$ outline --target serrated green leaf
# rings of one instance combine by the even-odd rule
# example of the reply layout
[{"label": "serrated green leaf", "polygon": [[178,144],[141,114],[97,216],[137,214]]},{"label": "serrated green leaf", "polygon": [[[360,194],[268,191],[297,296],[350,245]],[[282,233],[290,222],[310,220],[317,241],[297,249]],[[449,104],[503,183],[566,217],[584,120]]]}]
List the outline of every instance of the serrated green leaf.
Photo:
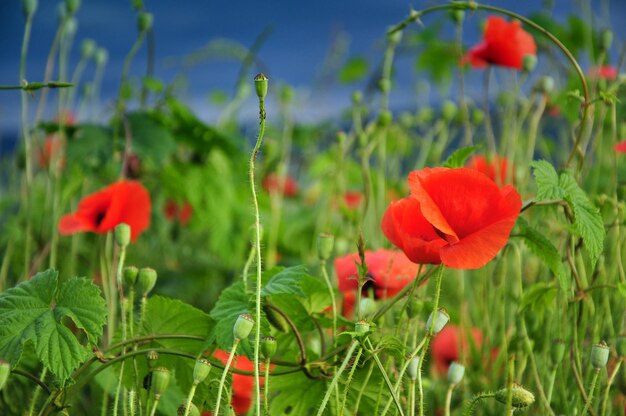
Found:
[{"label": "serrated green leaf", "polygon": [[568,292],[571,286],[567,276],[566,270],[561,260],[561,256],[556,248],[547,238],[529,225],[523,218],[519,217],[517,223],[520,229],[520,234],[524,241],[527,247],[547,265],[557,278],[560,286],[563,291]]},{"label": "serrated green leaf", "polygon": [[[100,289],[88,280],[83,278],[73,278],[58,287],[58,271],[48,270],[34,276],[31,280],[24,282],[0,295],[0,355],[14,366],[18,363],[26,343],[31,343],[37,356],[48,369],[63,383],[69,378],[71,372],[75,369],[91,355],[91,348],[101,336],[107,313],[105,301],[100,295]],[[80,337],[68,328],[69,323],[86,333],[87,345],[81,344]]]},{"label": "serrated green leaf", "polygon": [[537,186],[536,200],[562,199],[564,195],[562,190],[559,185],[559,177],[553,166],[545,160],[539,160],[537,161],[533,161],[530,165],[533,170],[533,174],[535,178],[535,182]]},{"label": "serrated green leaf", "polygon": [[456,150],[449,156],[443,164],[444,167],[451,168],[456,168],[463,167],[468,157],[472,155],[480,146],[476,145],[465,147]]},{"label": "serrated green leaf", "polygon": [[406,351],[406,345],[400,338],[389,335],[384,335],[380,340],[377,345],[377,349],[382,349],[391,354],[399,360],[404,359]]},{"label": "serrated green leaf", "polygon": [[240,314],[250,314],[252,311],[248,297],[244,290],[244,286],[242,282],[238,282],[225,289],[221,294],[214,308],[211,310],[210,315],[216,322],[215,330],[216,342],[220,348],[228,351],[232,345],[234,341],[233,329],[235,322]]},{"label": "serrated green leaf", "polygon": [[266,296],[278,294],[291,294],[304,297],[304,293],[301,287],[303,278],[309,274],[306,267],[302,265],[286,268],[272,268],[275,269],[280,269],[264,285],[262,289],[262,295]]},{"label": "serrated green leaf", "polygon": [[271,378],[271,389],[272,393],[277,395],[272,399],[269,413],[274,416],[293,415],[310,415],[319,405],[326,391],[327,384],[316,380],[312,380],[300,373]]}]

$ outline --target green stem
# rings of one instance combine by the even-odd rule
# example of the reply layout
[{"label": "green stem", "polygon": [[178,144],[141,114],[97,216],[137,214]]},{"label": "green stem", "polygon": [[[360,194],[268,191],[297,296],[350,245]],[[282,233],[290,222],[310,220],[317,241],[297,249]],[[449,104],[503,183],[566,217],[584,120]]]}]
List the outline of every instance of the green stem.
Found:
[{"label": "green stem", "polygon": [[464,416],[471,416],[477,406],[479,401],[489,398],[491,398],[495,397],[495,393],[481,393],[474,397],[471,401],[467,407],[465,413],[464,411]]},{"label": "green stem", "polygon": [[235,338],[234,343],[229,356],[226,364],[223,371],[220,381],[215,409],[215,416],[219,416],[220,410],[220,406],[222,393],[224,386],[227,374],[230,367],[235,353],[238,345],[240,341],[238,338]]},{"label": "green stem", "polygon": [[404,416],[404,413],[394,388],[391,383],[385,370],[368,337],[365,341],[366,341],[371,351],[370,351],[387,386],[387,387],[396,406],[400,415]]},{"label": "green stem", "polygon": [[248,258],[244,266],[242,273],[242,277],[244,285],[244,289],[247,293],[248,289],[248,282],[247,280],[249,268],[254,260],[256,253],[256,245],[253,244],[251,247]]},{"label": "green stem", "polygon": [[196,389],[198,385],[198,384],[194,382],[191,387],[187,398],[186,403],[184,414],[184,416],[188,416],[192,404],[192,400],[195,394]]},{"label": "green stem", "polygon": [[[31,404],[28,415],[30,416],[34,415],[34,413],[35,409],[34,409],[39,397],[41,390],[40,386],[36,386],[34,391],[33,396],[31,400]],[[47,374],[47,370],[48,371],[46,367],[44,367],[41,373],[40,378],[41,382],[45,382],[45,378]]]},{"label": "green stem", "polygon": [[623,361],[620,359],[614,368],[609,378],[605,389],[601,408],[600,413],[601,416],[605,415],[607,408],[610,389],[619,370]]},{"label": "green stem", "polygon": [[416,398],[415,389],[416,385],[415,380],[410,380],[409,401],[409,416],[414,416],[415,414],[415,396]]},{"label": "green stem", "polygon": [[270,415],[269,410],[269,378],[271,362],[269,358],[265,360],[264,390],[264,403],[265,415],[268,416]]},{"label": "green stem", "polygon": [[450,416],[450,411],[451,403],[452,393],[456,385],[454,384],[450,384],[447,391],[446,396],[444,411],[444,416]]},{"label": "green stem", "polygon": [[373,372],[374,367],[374,363],[371,363],[362,385],[357,396],[354,406],[354,414],[359,414],[358,410],[359,410],[360,403],[366,387],[367,387],[369,381]]},{"label": "green stem", "polygon": [[154,401],[151,412],[150,411],[150,416],[154,416],[156,414],[156,410],[158,406],[158,404],[160,400],[160,395],[155,395]]},{"label": "green stem", "polygon": [[353,340],[352,343],[346,354],[346,355],[340,367],[334,376],[329,387],[328,387],[318,410],[317,416],[322,416],[332,393],[341,375],[346,368],[354,352],[359,345],[359,343]]},{"label": "green stem", "polygon": [[594,393],[597,382],[600,372],[600,368],[594,368],[593,378],[592,379],[589,391],[589,393],[585,402],[585,405],[581,414],[583,416],[587,414],[587,413],[590,409],[591,403],[593,400]]},{"label": "green stem", "polygon": [[362,348],[359,348],[356,357],[352,366],[349,373],[348,378],[344,390],[343,398],[340,410],[339,415],[343,415],[346,403],[351,382],[354,374],[358,365],[359,360],[362,354],[363,350]]},{"label": "green stem", "polygon": [[335,295],[334,290],[327,271],[326,266],[326,260],[321,259],[320,262],[320,267],[331,299],[332,313],[333,318],[332,323],[333,348],[336,348],[337,338],[337,307]]}]

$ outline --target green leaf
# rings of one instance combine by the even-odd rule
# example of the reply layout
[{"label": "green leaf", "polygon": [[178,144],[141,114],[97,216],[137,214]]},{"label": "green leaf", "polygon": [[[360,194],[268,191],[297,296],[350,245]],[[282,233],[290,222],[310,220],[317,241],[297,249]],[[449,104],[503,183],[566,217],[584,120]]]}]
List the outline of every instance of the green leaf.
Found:
[{"label": "green leaf", "polygon": [[621,296],[625,299],[626,299],[626,282],[619,282],[617,285],[618,290]]},{"label": "green leaf", "polygon": [[304,293],[301,286],[304,278],[309,276],[306,267],[302,265],[287,268],[275,267],[268,272],[273,276],[264,285],[262,289],[262,295],[265,296],[279,294],[291,294],[303,297]]},{"label": "green leaf", "polygon": [[132,150],[142,159],[149,159],[158,164],[163,163],[174,151],[176,147],[174,138],[170,132],[156,121],[148,114],[142,112],[135,112],[127,115],[132,135]]},{"label": "green leaf", "polygon": [[556,287],[542,282],[539,282],[534,284],[524,292],[520,305],[520,311],[530,309],[538,315],[543,315],[548,310],[552,309],[555,305],[554,301],[558,290]]},{"label": "green leaf", "polygon": [[358,81],[362,79],[366,76],[369,69],[369,65],[366,59],[362,57],[353,57],[343,66],[339,72],[339,81],[345,84],[352,83]]},{"label": "green leaf", "polygon": [[451,168],[456,168],[463,167],[468,157],[472,155],[480,146],[476,145],[465,147],[456,150],[449,156],[443,164],[444,167]]},{"label": "green leaf", "polygon": [[295,374],[272,378],[270,384],[272,395],[277,394],[271,401],[269,414],[277,416],[290,415],[310,415],[319,406],[327,388],[327,384],[316,380],[311,380],[300,372]]},{"label": "green leaf", "polygon": [[530,165],[533,169],[533,173],[537,187],[536,200],[541,200],[560,199],[564,197],[563,191],[559,186],[559,178],[557,172],[551,164],[544,160],[532,161]]},{"label": "green leaf", "polygon": [[546,264],[558,279],[561,289],[566,292],[569,292],[570,286],[570,282],[567,275],[566,270],[561,260],[561,256],[555,246],[543,235],[529,225],[523,218],[519,217],[517,223],[520,229],[520,235],[524,240],[527,247]]},{"label": "green leaf", "polygon": [[[63,383],[67,380],[72,372],[91,355],[92,346],[97,343],[102,334],[102,329],[106,319],[107,309],[98,287],[85,278],[73,278],[59,286],[58,271],[48,270],[36,275],[30,280],[8,290],[0,296],[0,356],[9,361],[14,368],[19,361],[25,344],[32,344],[37,356],[48,369]],[[72,326],[78,329],[71,330]]]}]

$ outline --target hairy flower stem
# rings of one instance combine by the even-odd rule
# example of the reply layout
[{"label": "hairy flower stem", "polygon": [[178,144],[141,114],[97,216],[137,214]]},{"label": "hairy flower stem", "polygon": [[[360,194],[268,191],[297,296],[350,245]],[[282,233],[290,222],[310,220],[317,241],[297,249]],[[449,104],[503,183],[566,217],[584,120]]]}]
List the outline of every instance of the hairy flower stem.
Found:
[{"label": "hairy flower stem", "polygon": [[264,392],[263,396],[264,400],[264,407],[265,415],[268,416],[270,415],[269,410],[269,377],[271,362],[269,358],[268,357],[265,361],[265,365],[264,386]]},{"label": "hairy flower stem", "polygon": [[[364,348],[359,348],[348,376],[348,380],[345,385],[343,397],[340,410],[339,415],[343,415],[346,404],[347,399],[351,381],[355,372],[362,354]],[[355,412],[356,414],[356,409]]]},{"label": "hairy flower stem", "polygon": [[473,398],[467,407],[463,415],[464,416],[471,416],[476,408],[479,402],[482,400],[495,397],[495,393],[480,393]]},{"label": "hairy flower stem", "polygon": [[[122,277],[124,264],[126,255],[126,246],[122,245],[120,248],[117,271],[117,279],[116,279],[119,296],[119,300],[122,329],[122,341],[125,341],[127,337],[127,327],[125,306],[126,302],[124,298]],[[118,410],[119,400],[122,388],[122,382],[125,366],[125,361],[123,361],[120,366],[120,370],[114,401],[113,416],[117,416]],[[125,344],[122,348],[122,354],[126,354],[126,347]],[[124,409],[126,410],[127,401],[124,399]]]},{"label": "hairy flower stem", "polygon": [[220,381],[215,409],[215,416],[219,416],[220,412],[220,406],[222,394],[227,374],[230,367],[238,345],[240,341],[238,338],[235,338],[234,343],[229,356],[226,364],[223,371]]},{"label": "hairy flower stem", "polygon": [[261,229],[259,207],[257,196],[255,181],[255,161],[262,144],[265,129],[266,117],[264,98],[259,96],[259,132],[257,138],[256,143],[251,155],[249,165],[249,172],[250,184],[254,208],[255,220],[255,240],[254,244],[256,252],[256,294],[255,305],[256,319],[254,349],[255,397],[256,415],[261,416],[261,411],[260,377],[259,360],[260,341],[261,329],[261,295],[262,283],[261,279],[262,271],[261,238]]},{"label": "hairy flower stem", "polygon": [[370,352],[373,357],[386,384],[392,398],[397,408],[400,415],[404,416],[403,410],[398,398],[395,390],[391,383],[383,365],[382,364],[369,338],[366,338],[365,343],[366,341],[368,348],[369,346]]},{"label": "hairy flower stem", "polygon": [[588,395],[582,412],[581,415],[585,416],[590,409],[591,403],[593,400],[595,389],[600,372],[601,368],[594,368],[593,378],[592,379]]},{"label": "hairy flower stem", "polygon": [[335,374],[332,380],[330,385],[327,389],[319,408],[316,416],[322,416],[329,400],[331,395],[335,389],[335,387],[338,382],[341,375],[346,368],[349,363],[354,352],[359,345],[359,342],[353,340],[352,343],[346,354],[346,355],[341,365]]},{"label": "hairy flower stem", "polygon": [[332,313],[333,319],[332,323],[332,327],[333,347],[336,348],[337,336],[337,305],[334,290],[327,271],[326,266],[326,260],[322,259],[320,262],[320,267],[331,299]]},{"label": "hairy flower stem", "polygon": [[256,246],[252,245],[250,250],[249,255],[243,269],[242,274],[242,278],[244,285],[244,289],[247,293],[248,287],[248,272],[251,265],[255,258],[256,254]]}]

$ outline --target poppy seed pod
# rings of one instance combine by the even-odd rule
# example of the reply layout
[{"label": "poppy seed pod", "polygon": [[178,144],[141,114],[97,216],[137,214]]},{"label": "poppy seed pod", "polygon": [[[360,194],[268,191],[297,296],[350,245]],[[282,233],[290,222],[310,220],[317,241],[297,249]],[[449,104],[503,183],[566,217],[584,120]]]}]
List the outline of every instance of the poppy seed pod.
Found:
[{"label": "poppy seed pod", "polygon": [[450,12],[450,18],[452,19],[454,23],[458,25],[462,23],[464,19],[465,14],[464,10],[459,9],[455,9],[451,11]]},{"label": "poppy seed pod", "polygon": [[369,332],[370,330],[370,325],[367,321],[363,320],[361,320],[356,323],[355,324],[355,332],[359,335],[363,335]]},{"label": "poppy seed pod", "polygon": [[130,243],[131,233],[131,229],[129,225],[125,223],[120,223],[115,227],[114,232],[116,244],[120,247],[126,247]]},{"label": "poppy seed pod", "polygon": [[107,50],[101,47],[96,50],[94,57],[96,64],[100,66],[105,64],[108,60],[108,54]]},{"label": "poppy seed pod", "polygon": [[373,315],[376,311],[377,307],[376,302],[373,298],[365,297],[363,298],[362,298],[359,304],[359,310],[362,316],[367,317],[369,317]]},{"label": "poppy seed pod", "polygon": [[448,369],[447,377],[449,385],[450,383],[455,385],[459,383],[463,378],[465,370],[465,367],[458,362],[454,361],[450,365]]},{"label": "poppy seed pod", "polygon": [[81,46],[81,58],[86,60],[92,58],[97,48],[97,46],[94,40],[90,39],[86,39],[82,41]]},{"label": "poppy seed pod", "polygon": [[171,374],[169,369],[162,367],[158,367],[152,370],[152,383],[151,387],[153,392],[156,397],[160,397],[166,390],[169,384]]},{"label": "poppy seed pod", "polygon": [[591,363],[593,368],[597,370],[605,367],[608,361],[609,355],[610,350],[606,343],[602,342],[592,346],[591,355]]},{"label": "poppy seed pod", "polygon": [[[430,314],[426,324],[426,330],[434,335],[440,332],[448,322],[450,318],[448,312],[443,308],[439,308],[435,314],[432,313]],[[432,326],[432,332],[431,329],[431,324]]]},{"label": "poppy seed pod", "polygon": [[407,374],[412,381],[415,381],[417,378],[419,366],[419,357],[415,356],[411,360],[408,365],[407,370]]},{"label": "poppy seed pod", "polygon": [[378,85],[380,92],[385,93],[389,92],[391,88],[391,83],[390,79],[386,78],[382,78],[381,80],[380,78]]},{"label": "poppy seed pod", "polygon": [[254,326],[255,322],[249,314],[242,314],[238,316],[238,317],[234,325],[233,330],[234,338],[239,340],[247,338],[252,330]]},{"label": "poppy seed pod", "polygon": [[277,341],[275,337],[270,336],[266,336],[261,338],[261,352],[264,359],[271,359],[274,355],[276,351],[277,347]]},{"label": "poppy seed pod", "polygon": [[10,364],[4,360],[0,360],[0,391],[2,390],[8,379],[10,372]]},{"label": "poppy seed pod", "polygon": [[524,71],[529,72],[533,71],[535,68],[537,64],[537,59],[536,55],[532,54],[528,54],[523,57],[522,66]]},{"label": "poppy seed pod", "polygon": [[258,98],[263,100],[266,96],[268,91],[268,83],[269,79],[265,74],[261,73],[259,73],[254,77],[256,93]]},{"label": "poppy seed pod", "polygon": [[550,353],[553,365],[558,365],[562,360],[565,354],[566,347],[564,342],[561,340],[557,340],[552,343]]},{"label": "poppy seed pod", "polygon": [[68,13],[68,14],[72,15],[76,13],[76,12],[80,6],[80,0],[65,0],[65,7]]},{"label": "poppy seed pod", "polygon": [[551,93],[554,89],[555,83],[554,78],[553,78],[549,76],[542,76],[537,82],[535,86],[536,90],[545,94],[547,94]]},{"label": "poppy seed pod", "polygon": [[132,0],[132,5],[135,10],[138,11],[142,10],[144,6],[143,5],[143,1],[141,0]]},{"label": "poppy seed pod", "polygon": [[177,412],[177,416],[183,416],[186,414],[189,416],[200,416],[201,414],[199,410],[196,405],[191,402],[189,404],[189,410],[187,413],[187,404],[185,403],[182,404],[178,407]]},{"label": "poppy seed pod", "polygon": [[211,364],[206,358],[201,358],[196,361],[193,371],[193,384],[199,384],[207,378],[211,370]]},{"label": "poppy seed pod", "polygon": [[148,31],[152,28],[153,22],[153,16],[151,13],[145,12],[140,12],[137,17],[137,27],[139,31],[139,32],[143,33]]},{"label": "poppy seed pod", "polygon": [[378,117],[377,122],[380,127],[386,127],[390,125],[391,124],[393,120],[393,116],[391,112],[387,110],[384,110],[379,113]]},{"label": "poppy seed pod", "polygon": [[458,107],[457,106],[454,102],[449,100],[445,100],[442,105],[442,109],[441,110],[443,119],[447,121],[452,121],[456,116],[458,111]]},{"label": "poppy seed pod", "polygon": [[159,358],[159,354],[157,351],[151,350],[146,353],[147,364],[150,369],[151,369],[155,368]]},{"label": "poppy seed pod", "polygon": [[73,17],[69,17],[66,22],[64,28],[64,33],[62,33],[66,36],[71,37],[76,33],[78,27],[78,23],[77,19]]},{"label": "poppy seed pod", "polygon": [[331,256],[333,251],[334,245],[334,237],[332,234],[320,233],[317,239],[317,246],[318,258],[321,260],[328,260]]},{"label": "poppy seed pod", "polygon": [[138,273],[137,284],[138,282],[140,292],[146,297],[154,287],[156,283],[157,279],[157,273],[154,269],[145,267],[140,269]]},{"label": "poppy seed pod", "polygon": [[362,103],[363,99],[363,93],[360,91],[354,91],[352,94],[351,99],[352,97],[352,103],[356,105]]},{"label": "poppy seed pod", "polygon": [[124,285],[131,288],[134,286],[137,281],[139,270],[137,267],[133,266],[126,266],[123,271],[123,275]]},{"label": "poppy seed pod", "polygon": [[38,1],[36,0],[22,0],[22,10],[25,17],[27,17],[31,16],[36,12],[38,5]]},{"label": "poppy seed pod", "polygon": [[[517,409],[525,408],[531,405],[535,400],[534,394],[524,388],[516,383],[511,386],[512,394],[512,406]],[[507,404],[508,388],[504,388],[495,392],[495,399],[503,404]]]},{"label": "poppy seed pod", "polygon": [[482,123],[484,121],[485,115],[484,111],[483,111],[479,109],[474,109],[472,110],[472,114],[471,116],[473,124],[478,125]]}]

